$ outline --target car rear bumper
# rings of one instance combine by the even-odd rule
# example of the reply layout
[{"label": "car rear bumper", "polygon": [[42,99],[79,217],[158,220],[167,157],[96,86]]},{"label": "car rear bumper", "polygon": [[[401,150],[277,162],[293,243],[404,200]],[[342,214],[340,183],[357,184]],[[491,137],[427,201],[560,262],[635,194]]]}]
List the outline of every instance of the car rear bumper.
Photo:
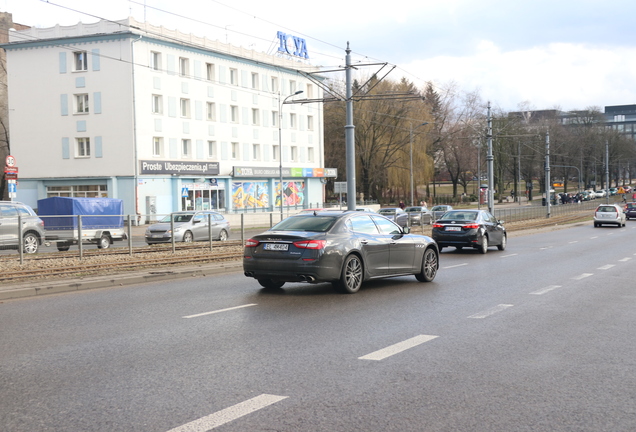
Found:
[{"label": "car rear bumper", "polygon": [[261,258],[256,259],[252,258],[244,258],[243,263],[244,275],[258,279],[270,279],[288,282],[326,282],[338,280],[340,276],[341,269],[334,266],[322,266],[319,261],[307,262],[297,260],[293,261]]}]

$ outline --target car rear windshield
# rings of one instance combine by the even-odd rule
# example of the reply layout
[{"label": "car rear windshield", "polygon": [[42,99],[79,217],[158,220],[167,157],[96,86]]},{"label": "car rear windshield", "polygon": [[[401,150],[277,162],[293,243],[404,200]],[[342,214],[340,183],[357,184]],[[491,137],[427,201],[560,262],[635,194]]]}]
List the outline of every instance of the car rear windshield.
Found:
[{"label": "car rear windshield", "polygon": [[597,211],[598,212],[615,212],[617,211],[615,207],[611,206],[600,206]]},{"label": "car rear windshield", "polygon": [[[174,214],[172,217],[174,220],[174,222],[188,222],[192,219],[193,215],[191,214]],[[159,222],[162,222],[169,223],[171,220],[171,215],[167,215]]]},{"label": "car rear windshield", "polygon": [[280,222],[270,229],[272,231],[298,231],[321,232],[327,232],[333,225],[337,218],[332,216],[315,216],[311,215],[309,216],[301,215],[303,216],[290,217]]},{"label": "car rear windshield", "polygon": [[628,203],[627,206],[628,209],[636,209],[636,203]]},{"label": "car rear windshield", "polygon": [[476,220],[477,216],[476,212],[453,211],[449,211],[444,214],[440,220],[456,220],[454,221],[463,220]]}]

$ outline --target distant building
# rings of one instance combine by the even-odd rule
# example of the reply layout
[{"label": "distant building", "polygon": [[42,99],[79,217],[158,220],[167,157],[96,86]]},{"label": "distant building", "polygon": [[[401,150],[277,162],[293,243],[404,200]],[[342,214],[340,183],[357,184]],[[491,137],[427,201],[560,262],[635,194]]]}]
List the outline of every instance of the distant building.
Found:
[{"label": "distant building", "polygon": [[605,106],[606,126],[615,130],[622,135],[636,141],[636,105],[619,105],[617,106]]},{"label": "distant building", "polygon": [[7,53],[11,139],[11,149],[19,165],[18,199],[36,207],[38,199],[54,196],[101,196],[124,199],[124,213],[148,215],[191,209],[218,209],[222,211],[275,210],[279,207],[279,166],[282,158],[284,181],[284,205],[301,207],[323,203],[323,177],[336,177],[335,169],[324,168],[323,117],[322,103],[281,104],[286,97],[302,89],[301,94],[287,100],[321,99],[322,88],[297,70],[317,72],[316,68],[299,59],[264,54],[129,19],[115,22],[107,21],[63,27],[35,28],[11,32],[8,44],[3,45]]}]

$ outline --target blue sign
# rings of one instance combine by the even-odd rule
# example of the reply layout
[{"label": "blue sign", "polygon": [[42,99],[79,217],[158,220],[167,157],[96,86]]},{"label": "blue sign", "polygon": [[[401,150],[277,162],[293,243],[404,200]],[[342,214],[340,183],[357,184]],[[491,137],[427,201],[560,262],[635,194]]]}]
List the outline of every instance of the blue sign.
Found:
[{"label": "blue sign", "polygon": [[8,192],[11,193],[16,193],[17,191],[17,184],[14,182],[9,181],[8,184]]},{"label": "blue sign", "polygon": [[181,196],[186,198],[188,197],[188,193],[189,191],[187,187],[183,187],[181,190]]},{"label": "blue sign", "polygon": [[[306,59],[309,59],[306,43],[305,39],[290,35],[278,30],[277,35],[279,42],[278,52]],[[290,47],[290,40],[294,44]]]}]

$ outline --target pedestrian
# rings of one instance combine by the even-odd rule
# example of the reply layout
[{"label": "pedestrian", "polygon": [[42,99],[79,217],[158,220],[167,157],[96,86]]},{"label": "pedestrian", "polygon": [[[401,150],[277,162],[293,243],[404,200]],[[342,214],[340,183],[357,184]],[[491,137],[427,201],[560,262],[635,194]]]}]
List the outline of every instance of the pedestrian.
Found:
[{"label": "pedestrian", "polygon": [[427,207],[427,202],[423,200],[423,201],[420,202],[420,205],[423,207]]},{"label": "pedestrian", "polygon": [[624,203],[628,202],[626,200],[626,194],[622,194],[622,202]]},{"label": "pedestrian", "polygon": [[402,201],[400,201],[399,206],[403,211],[405,207],[405,205],[403,201]]}]

